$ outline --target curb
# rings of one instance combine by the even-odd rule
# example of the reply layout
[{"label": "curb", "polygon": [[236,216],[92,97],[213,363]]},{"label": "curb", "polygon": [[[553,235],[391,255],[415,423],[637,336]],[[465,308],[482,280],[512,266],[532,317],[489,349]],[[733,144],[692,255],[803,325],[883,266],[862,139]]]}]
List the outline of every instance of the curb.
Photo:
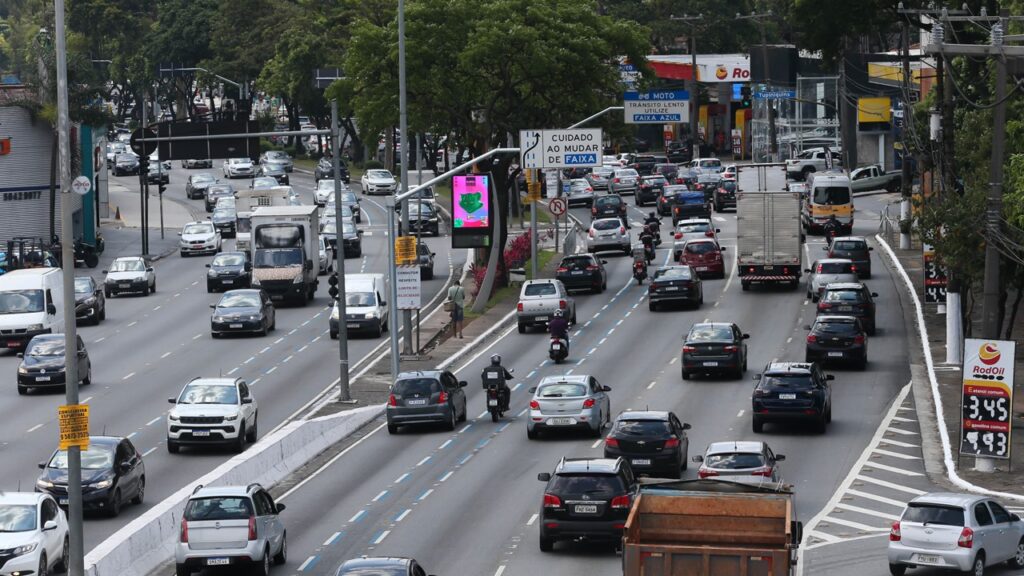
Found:
[{"label": "curb", "polygon": [[910,278],[892,249],[880,234],[876,234],[875,239],[882,247],[909,293],[913,302],[917,325],[917,330],[921,344],[928,376],[939,434],[941,440],[946,479],[959,488],[982,494],[1020,501],[1024,501],[1024,495],[992,490],[979,486],[965,480],[958,475],[952,453],[952,447],[945,421],[944,410],[931,352],[928,342],[928,333],[924,318],[922,305]]}]

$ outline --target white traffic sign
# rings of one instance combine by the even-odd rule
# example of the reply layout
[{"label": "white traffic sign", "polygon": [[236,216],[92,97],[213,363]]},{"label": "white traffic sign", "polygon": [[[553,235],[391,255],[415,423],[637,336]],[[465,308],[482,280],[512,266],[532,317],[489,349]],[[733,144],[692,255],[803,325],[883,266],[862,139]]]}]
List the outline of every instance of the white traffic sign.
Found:
[{"label": "white traffic sign", "polygon": [[91,189],[91,180],[85,176],[78,176],[73,181],[71,185],[72,191],[81,196],[86,195]]},{"label": "white traffic sign", "polygon": [[559,217],[563,215],[567,209],[566,201],[561,198],[555,198],[550,200],[549,205],[549,211],[554,215]]},{"label": "white traffic sign", "polygon": [[396,266],[397,309],[419,309],[421,306],[421,279],[419,266]]},{"label": "white traffic sign", "polygon": [[598,128],[586,129],[540,130],[520,130],[521,166],[528,169],[549,168],[596,167],[601,166],[602,148],[602,130]]},{"label": "white traffic sign", "polygon": [[558,169],[551,169],[549,170],[544,170],[545,182],[545,197],[550,199],[558,196]]},{"label": "white traffic sign", "polygon": [[657,124],[687,122],[689,118],[689,96],[687,90],[673,91],[626,92],[624,96],[624,115],[626,123],[635,124]]}]

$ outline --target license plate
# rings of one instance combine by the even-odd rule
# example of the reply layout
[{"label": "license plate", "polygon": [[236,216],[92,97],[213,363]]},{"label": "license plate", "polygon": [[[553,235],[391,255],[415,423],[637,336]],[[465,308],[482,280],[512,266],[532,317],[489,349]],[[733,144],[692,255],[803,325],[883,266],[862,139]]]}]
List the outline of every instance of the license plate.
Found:
[{"label": "license plate", "polygon": [[415,406],[426,405],[427,401],[426,399],[415,399],[413,400],[407,400],[407,405]]},{"label": "license plate", "polygon": [[828,357],[843,357],[843,352],[828,352]]},{"label": "license plate", "polygon": [[849,312],[853,310],[852,306],[840,306],[836,308],[838,309],[837,310],[841,312]]},{"label": "license plate", "polygon": [[783,393],[779,394],[778,398],[782,400],[795,400],[796,398],[796,394],[792,393]]},{"label": "license plate", "polygon": [[582,271],[572,271],[571,275],[581,275],[585,273]]},{"label": "license plate", "polygon": [[193,436],[198,437],[206,437],[210,436],[210,431],[208,430],[194,430],[192,433]]},{"label": "license plate", "polygon": [[709,267],[705,266],[698,266],[700,267],[696,267],[696,271],[700,272],[701,271],[707,271]]},{"label": "license plate", "polygon": [[230,558],[208,558],[206,562],[207,566],[211,566],[230,565]]},{"label": "license plate", "polygon": [[576,420],[572,418],[551,418],[547,421],[549,425],[559,426],[563,426],[572,425],[576,424]]},{"label": "license plate", "polygon": [[358,328],[360,324],[356,323],[347,323],[347,327],[350,328]]},{"label": "license plate", "polygon": [[765,267],[764,265],[764,270],[767,271],[774,270],[774,266],[772,265],[766,265]]},{"label": "license plate", "polygon": [[37,376],[36,379],[37,382],[51,381],[51,377],[49,376]]},{"label": "license plate", "polygon": [[130,288],[130,284],[128,283],[121,283],[123,284],[119,284],[119,288],[125,289]]},{"label": "license plate", "polygon": [[284,299],[284,296],[282,295],[271,295],[270,297],[272,301],[279,301]]},{"label": "license plate", "polygon": [[69,504],[69,499],[67,498],[60,498],[59,500],[59,504],[65,506]]},{"label": "license plate", "polygon": [[234,281],[232,280],[222,280],[222,283],[226,285],[229,285],[234,283]]},{"label": "license plate", "polygon": [[578,514],[597,514],[597,505],[574,505],[574,512]]},{"label": "license plate", "polygon": [[707,367],[716,367],[720,364],[716,361],[712,361],[710,362],[703,362],[703,365]]},{"label": "license plate", "polygon": [[498,400],[496,399],[489,399],[488,402],[488,406],[497,406],[498,404]]},{"label": "license plate", "polygon": [[239,323],[237,324],[229,324],[229,328],[236,329],[240,329],[244,326],[243,325]]},{"label": "license plate", "polygon": [[666,291],[677,291],[681,288],[674,286],[664,287],[665,292]]},{"label": "license plate", "polygon": [[631,462],[633,465],[648,466],[652,463],[650,459],[632,459]]},{"label": "license plate", "polygon": [[17,341],[7,341],[7,346],[11,348],[15,348],[20,347],[21,343]]},{"label": "license plate", "polygon": [[537,321],[547,321],[549,317],[545,316],[541,316],[536,318]]},{"label": "license plate", "polygon": [[940,564],[941,561],[939,556],[929,555],[916,554],[916,560],[921,563]]}]

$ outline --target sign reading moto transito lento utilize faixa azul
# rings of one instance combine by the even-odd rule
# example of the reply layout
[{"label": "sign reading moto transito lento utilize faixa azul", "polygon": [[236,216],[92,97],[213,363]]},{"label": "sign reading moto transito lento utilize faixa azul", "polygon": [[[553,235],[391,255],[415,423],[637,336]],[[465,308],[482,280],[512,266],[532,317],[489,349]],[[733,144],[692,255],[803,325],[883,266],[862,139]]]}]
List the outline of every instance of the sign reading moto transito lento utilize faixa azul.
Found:
[{"label": "sign reading moto transito lento utilize faixa azul", "polygon": [[522,160],[521,166],[528,169],[551,168],[594,167],[601,166],[602,144],[602,130],[598,128],[586,129],[538,130],[520,130],[520,145]]}]

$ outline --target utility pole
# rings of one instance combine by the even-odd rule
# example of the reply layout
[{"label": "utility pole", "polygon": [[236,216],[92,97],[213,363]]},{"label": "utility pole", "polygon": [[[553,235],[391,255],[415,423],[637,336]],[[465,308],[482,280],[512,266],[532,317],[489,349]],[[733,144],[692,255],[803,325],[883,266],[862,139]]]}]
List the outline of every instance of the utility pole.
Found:
[{"label": "utility pole", "polygon": [[[66,46],[64,17],[65,13],[64,0],[55,0],[56,66],[57,81],[58,135],[60,168],[61,220],[61,262],[63,271],[64,343],[66,404],[71,406],[79,404],[79,384],[74,286],[74,253],[71,162]],[[84,576],[83,507],[81,477],[81,449],[76,445],[67,448],[68,466],[68,491],[69,561],[70,565],[66,567],[70,576]]]},{"label": "utility pole", "polygon": [[[901,165],[901,194],[900,217],[900,223],[911,220],[912,175],[908,152],[909,148],[908,143],[907,132],[912,128],[907,124],[913,112],[911,107],[914,101],[912,94],[913,87],[911,76],[909,48],[909,32],[907,23],[904,19],[901,23],[901,40],[903,88],[904,99],[901,112],[903,125],[901,132],[902,158]],[[908,251],[911,247],[911,234],[901,226],[900,239],[900,249]]]},{"label": "utility pole", "polygon": [[339,351],[339,402],[346,403],[353,403],[350,393],[346,291],[345,290],[345,252],[343,238],[342,202],[341,197],[342,189],[340,173],[340,134],[338,120],[338,103],[335,98],[331,103],[331,131],[334,191],[335,205],[335,239],[336,253],[342,257],[335,259],[335,272],[337,279],[338,298],[337,303],[339,314],[338,329]]},{"label": "utility pole", "polygon": [[[400,144],[401,188],[403,193],[408,191],[408,168],[409,152],[407,113],[407,101],[405,41],[405,23],[404,14],[405,0],[398,0],[399,71]],[[402,315],[405,338],[403,342],[403,353],[410,356],[413,352],[412,345],[412,327],[411,310],[403,310]],[[409,202],[404,200],[401,204],[402,226],[402,234],[410,234]],[[392,305],[398,304],[396,298],[392,298]],[[418,211],[418,223],[422,222],[421,216]]]},{"label": "utility pole", "polygon": [[700,156],[699,150],[694,149],[698,146],[699,138],[699,111],[700,105],[698,77],[697,50],[696,23],[703,21],[703,15],[689,16],[685,14],[681,17],[670,16],[670,20],[683,22],[689,25],[689,31],[692,77],[689,85],[690,103],[689,116],[691,148],[691,158],[696,158]]},{"label": "utility pole", "polygon": [[[761,14],[754,12],[746,16],[739,14],[735,15],[737,20],[751,20],[758,26],[761,39],[761,48],[764,70],[766,91],[770,91],[772,86],[772,78],[769,57],[767,47],[766,30],[765,23],[773,17],[773,12],[770,10]],[[769,162],[778,161],[778,147],[776,123],[775,99],[765,99],[768,111],[769,145]]]}]

